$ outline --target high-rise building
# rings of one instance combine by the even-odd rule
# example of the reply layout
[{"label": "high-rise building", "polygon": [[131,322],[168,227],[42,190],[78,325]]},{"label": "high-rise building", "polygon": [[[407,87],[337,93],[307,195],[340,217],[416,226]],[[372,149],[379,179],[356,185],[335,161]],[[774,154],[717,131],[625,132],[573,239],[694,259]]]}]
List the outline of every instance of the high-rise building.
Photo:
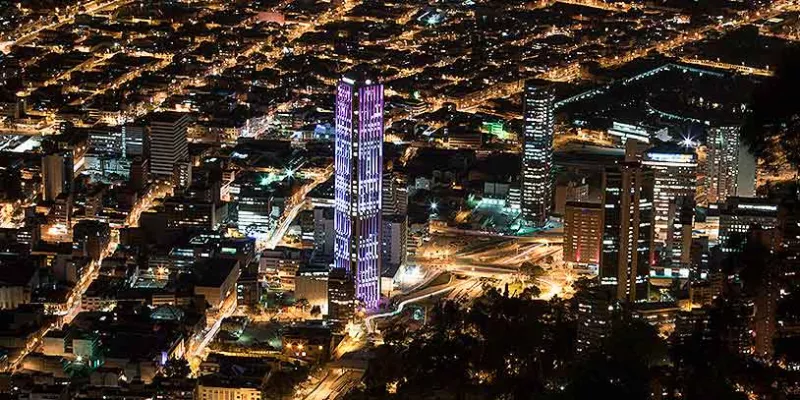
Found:
[{"label": "high-rise building", "polygon": [[124,135],[123,129],[118,127],[99,126],[89,130],[89,147],[93,153],[111,153],[115,154],[126,155]]},{"label": "high-rise building", "polygon": [[670,202],[668,217],[668,225],[666,235],[666,253],[672,266],[689,267],[692,263],[692,236],[695,208],[695,203],[693,198],[685,197],[679,197]]},{"label": "high-rise building", "polygon": [[137,191],[141,190],[148,184],[150,172],[149,161],[147,158],[140,156],[136,156],[131,163],[130,174],[129,179],[131,188]]},{"label": "high-rise building", "polygon": [[694,199],[697,189],[697,157],[694,151],[688,151],[676,145],[663,145],[646,151],[643,156],[643,164],[654,171],[654,191],[655,225],[657,237],[661,240],[666,240],[670,221],[669,217],[670,205],[678,198]]},{"label": "high-rise building", "polygon": [[739,126],[726,126],[707,129],[707,138],[706,142],[707,150],[705,173],[705,185],[706,196],[709,203],[725,202],[728,196],[736,196],[739,165]]},{"label": "high-rise building", "polygon": [[122,135],[124,142],[125,155],[129,158],[145,155],[147,152],[147,147],[145,129],[142,125],[127,124],[122,127]]},{"label": "high-rise building", "polygon": [[567,202],[565,207],[564,220],[564,261],[580,265],[593,266],[599,265],[603,226],[603,209],[601,203]]},{"label": "high-rise building", "polygon": [[356,297],[355,287],[353,284],[353,280],[346,270],[334,268],[329,273],[327,291],[328,289],[328,319],[335,325],[339,327],[345,326],[352,318],[354,314],[356,304],[355,295]]},{"label": "high-rise building", "polygon": [[700,277],[700,278],[707,277],[709,272],[709,261],[710,256],[709,243],[709,236],[699,236],[701,237],[692,238],[690,250],[690,273],[693,278]]},{"label": "high-rise building", "polygon": [[653,225],[654,209],[653,205],[654,185],[653,171],[643,167],[639,161],[625,161],[616,167],[608,168],[603,175],[603,193],[604,215],[602,250],[600,268],[601,283],[616,286],[616,298],[620,300],[636,301],[647,297],[647,283],[650,265],[654,262],[654,229]]},{"label": "high-rise building", "polygon": [[382,191],[382,208],[381,206],[382,216],[397,214],[397,203],[395,186],[392,172],[388,171],[383,174]]},{"label": "high-rise building", "polygon": [[407,216],[391,215],[383,218],[382,225],[383,232],[382,233],[382,259],[383,267],[387,269],[397,267],[406,263],[407,251],[407,243],[408,237],[407,232],[408,220]]},{"label": "high-rise building", "polygon": [[174,174],[176,163],[188,160],[188,151],[187,130],[189,123],[188,114],[176,112],[155,113],[151,116],[149,128],[150,140],[150,173],[158,177],[171,179]]},{"label": "high-rise building", "polygon": [[44,201],[53,201],[62,193],[69,193],[73,174],[72,158],[68,151],[63,153],[50,154],[42,157],[42,197]]},{"label": "high-rise building", "polygon": [[568,202],[585,202],[589,200],[589,186],[586,182],[585,177],[578,180],[574,180],[570,178],[562,182],[558,182],[555,184],[554,195],[553,214],[556,215],[563,216],[565,212],[565,207]]},{"label": "high-rise building", "polygon": [[72,204],[73,204],[72,194],[62,193],[54,199],[53,208],[52,208],[49,215],[51,224],[65,227],[69,231],[71,228]]},{"label": "high-rise building", "polygon": [[298,300],[302,298],[308,300],[310,307],[319,306],[322,315],[328,315],[328,285],[329,273],[327,267],[319,267],[307,266],[301,268],[297,271],[297,275],[295,279],[295,295]]},{"label": "high-rise building", "polygon": [[173,169],[173,184],[176,189],[184,190],[190,187],[192,183],[192,165],[187,159],[182,161],[175,161]]},{"label": "high-rise building", "polygon": [[551,171],[553,159],[554,113],[554,92],[551,86],[542,85],[539,81],[533,80],[525,83],[523,123],[524,125],[521,174],[522,178],[522,194],[521,203],[522,215],[526,222],[535,226],[543,226],[546,222],[551,205],[553,182]]},{"label": "high-rise building", "polygon": [[755,156],[750,150],[748,145],[744,143],[740,143],[738,155],[738,174],[736,186],[736,196],[743,197],[756,197],[757,170],[757,161]]},{"label": "high-rise building", "polygon": [[758,288],[754,301],[753,331],[755,335],[754,342],[754,352],[756,356],[766,359],[772,359],[775,350],[773,343],[777,329],[777,302],[780,297],[780,292],[778,280],[780,274],[775,266],[767,267],[761,282]]},{"label": "high-rise building", "polygon": [[327,207],[315,207],[313,211],[314,227],[314,251],[316,257],[328,258],[334,255],[334,209]]},{"label": "high-rise building", "polygon": [[[781,210],[779,218],[779,222],[781,234],[781,250],[785,257],[784,262],[787,268],[796,271],[800,265],[800,204],[796,203],[791,204],[787,203]],[[795,274],[799,279],[800,274]]]},{"label": "high-rise building", "polygon": [[720,209],[719,242],[722,252],[737,252],[743,249],[751,229],[756,228],[764,230],[773,230],[779,226],[779,207],[767,199],[735,197],[729,197]]},{"label": "high-rise building", "polygon": [[592,287],[581,291],[576,294],[577,302],[577,325],[576,349],[579,354],[586,354],[600,347],[611,332],[611,325],[616,303],[613,294],[601,287]]},{"label": "high-rise building", "polygon": [[[377,308],[380,297],[381,253],[381,224],[383,152],[383,85],[370,79],[357,79],[345,75],[339,83],[337,90],[335,120],[336,124],[335,153],[335,204],[334,227],[335,231],[334,254],[334,269],[345,272],[346,277],[354,286],[354,298],[369,309]],[[341,319],[330,309],[333,319]]]},{"label": "high-rise building", "polygon": [[408,202],[408,191],[406,178],[403,174],[395,171],[385,172],[383,176],[382,197],[382,215],[406,215]]}]

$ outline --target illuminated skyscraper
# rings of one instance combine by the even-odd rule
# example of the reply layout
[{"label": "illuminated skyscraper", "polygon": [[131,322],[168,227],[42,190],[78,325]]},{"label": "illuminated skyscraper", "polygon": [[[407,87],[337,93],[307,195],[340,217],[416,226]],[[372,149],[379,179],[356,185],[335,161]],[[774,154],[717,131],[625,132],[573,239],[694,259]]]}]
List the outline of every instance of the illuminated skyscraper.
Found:
[{"label": "illuminated skyscraper", "polygon": [[[346,277],[355,288],[355,299],[369,309],[377,308],[380,296],[381,250],[381,204],[383,158],[382,154],[383,138],[383,85],[368,79],[358,80],[345,75],[339,83],[336,96],[335,161],[334,269],[345,272]],[[342,320],[341,316],[332,316],[332,318]]]},{"label": "illuminated skyscraper", "polygon": [[718,127],[708,129],[706,143],[707,148],[705,186],[708,203],[725,202],[728,196],[736,196],[739,165],[739,128],[734,126]]},{"label": "illuminated skyscraper", "polygon": [[551,173],[553,153],[554,117],[554,93],[551,87],[542,85],[539,81],[526,81],[524,99],[524,124],[522,162],[521,174],[522,178],[522,191],[521,206],[523,218],[530,224],[537,226],[543,226],[546,222],[551,203],[553,184]]},{"label": "illuminated skyscraper", "polygon": [[645,168],[637,161],[624,161],[620,166],[606,170],[603,176],[603,195],[604,213],[600,273],[601,283],[616,286],[616,299],[623,301],[636,301],[646,298],[649,269],[654,259],[653,243],[654,229],[654,209],[653,202],[654,184],[653,171]]},{"label": "illuminated skyscraper", "polygon": [[660,240],[666,240],[670,223],[674,222],[670,217],[670,205],[680,198],[694,199],[697,189],[697,157],[693,150],[685,150],[675,145],[664,145],[646,151],[643,156],[643,164],[653,170],[655,182],[654,187],[655,226],[657,235]]}]

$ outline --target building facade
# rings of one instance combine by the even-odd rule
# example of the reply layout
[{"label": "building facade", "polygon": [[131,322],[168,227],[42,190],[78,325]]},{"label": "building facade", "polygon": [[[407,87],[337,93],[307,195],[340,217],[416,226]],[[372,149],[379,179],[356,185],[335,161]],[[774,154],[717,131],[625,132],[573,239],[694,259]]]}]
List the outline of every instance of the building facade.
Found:
[{"label": "building facade", "polygon": [[767,199],[736,197],[729,197],[720,208],[719,243],[722,251],[727,253],[741,251],[744,247],[748,235],[751,229],[756,227],[765,230],[773,230],[779,226],[779,207]]},{"label": "building facade", "polygon": [[315,207],[313,211],[314,227],[314,248],[315,256],[319,257],[328,258],[334,254],[334,210],[328,207]]},{"label": "building facade", "polygon": [[601,203],[567,202],[565,207],[564,218],[564,261],[570,263],[586,266],[599,266],[603,226],[603,209]]},{"label": "building facade", "polygon": [[165,112],[153,114],[150,121],[149,131],[150,135],[150,174],[165,178],[172,178],[175,168],[175,163],[183,161],[187,161],[189,156],[188,149],[187,133],[189,122],[188,114],[175,112]]},{"label": "building facade", "polygon": [[334,254],[334,269],[343,271],[354,286],[355,299],[369,309],[377,308],[380,296],[381,250],[381,224],[383,152],[383,85],[368,79],[356,79],[346,76],[339,82],[336,99],[335,180],[335,204],[334,227],[335,231]]},{"label": "building facade", "polygon": [[535,226],[542,226],[546,223],[552,200],[553,182],[551,169],[553,164],[554,108],[554,92],[551,87],[542,85],[537,81],[530,81],[525,84],[523,121],[524,127],[522,146],[522,166],[521,170],[522,194],[521,205],[522,215],[526,222]]},{"label": "building facade", "polygon": [[397,267],[406,263],[407,247],[407,239],[408,241],[407,228],[407,216],[393,215],[384,217],[382,224],[382,238],[383,242],[382,247],[382,259],[383,267],[387,269]]},{"label": "building facade", "polygon": [[607,169],[603,176],[603,201],[604,213],[602,249],[600,271],[601,284],[616,285],[616,299],[624,301],[637,301],[647,297],[647,283],[650,267],[654,260],[654,208],[653,204],[654,190],[654,180],[653,171],[644,168],[640,162],[626,162],[616,167]]},{"label": "building facade", "polygon": [[739,126],[728,126],[726,127],[715,127],[707,130],[707,151],[704,186],[708,203],[723,203],[730,196],[735,196],[737,192],[737,187],[739,163]]},{"label": "building facade", "polygon": [[657,237],[661,240],[666,240],[670,222],[669,213],[671,204],[678,198],[694,199],[697,191],[697,155],[692,151],[687,151],[676,146],[662,146],[645,151],[643,158],[643,164],[654,171],[654,204],[655,214],[654,218]]},{"label": "building facade", "polygon": [[692,242],[692,235],[694,223],[695,209],[695,202],[693,198],[683,197],[679,197],[670,202],[669,208],[668,221],[666,244],[666,253],[672,266],[689,267],[692,262],[691,254]]},{"label": "building facade", "polygon": [[47,155],[42,157],[42,199],[46,201],[54,201],[61,193],[69,193],[72,180],[72,159],[68,152]]}]

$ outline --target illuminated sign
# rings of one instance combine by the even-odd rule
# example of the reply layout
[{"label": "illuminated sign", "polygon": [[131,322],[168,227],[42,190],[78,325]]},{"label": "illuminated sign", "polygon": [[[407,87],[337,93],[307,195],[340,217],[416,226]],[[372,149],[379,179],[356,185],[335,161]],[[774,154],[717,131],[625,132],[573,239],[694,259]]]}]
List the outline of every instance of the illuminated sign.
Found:
[{"label": "illuminated sign", "polygon": [[695,157],[693,154],[677,153],[647,153],[648,160],[657,161],[669,162],[676,163],[695,163]]},{"label": "illuminated sign", "polygon": [[771,205],[748,204],[738,204],[737,207],[738,209],[749,210],[766,211],[770,211],[772,212],[777,211],[777,206]]}]

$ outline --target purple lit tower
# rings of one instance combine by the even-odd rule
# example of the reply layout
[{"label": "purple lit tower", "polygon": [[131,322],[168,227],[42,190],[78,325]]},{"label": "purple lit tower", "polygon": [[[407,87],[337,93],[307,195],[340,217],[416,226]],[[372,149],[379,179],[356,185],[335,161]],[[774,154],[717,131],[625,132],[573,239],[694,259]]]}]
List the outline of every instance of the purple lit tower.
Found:
[{"label": "purple lit tower", "polygon": [[340,304],[348,300],[358,300],[368,309],[376,309],[380,298],[381,250],[381,203],[383,157],[382,153],[383,139],[383,85],[368,79],[355,79],[344,75],[338,86],[336,98],[335,133],[335,212],[334,221],[335,233],[333,274],[344,275],[348,285],[354,285],[353,299],[341,299]]}]

